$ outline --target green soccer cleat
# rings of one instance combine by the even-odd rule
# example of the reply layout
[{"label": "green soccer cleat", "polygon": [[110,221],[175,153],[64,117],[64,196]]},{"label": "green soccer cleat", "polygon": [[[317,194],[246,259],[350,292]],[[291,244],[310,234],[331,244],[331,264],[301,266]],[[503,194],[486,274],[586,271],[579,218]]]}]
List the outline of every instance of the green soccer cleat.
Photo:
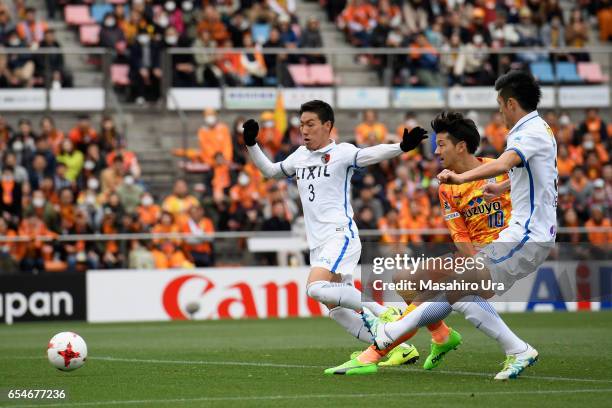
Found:
[{"label": "green soccer cleat", "polygon": [[419,355],[418,351],[415,346],[410,344],[402,343],[396,347],[390,352],[387,354],[387,358],[385,360],[378,363],[379,366],[398,366],[406,364],[414,364],[419,359]]},{"label": "green soccer cleat", "polygon": [[431,343],[431,349],[430,353],[427,357],[423,366],[424,370],[430,370],[437,367],[442,361],[444,357],[449,351],[454,350],[460,345],[462,341],[462,337],[456,330],[450,329],[448,340],[444,344]]},{"label": "green soccer cleat", "polygon": [[384,323],[393,322],[399,319],[402,315],[402,313],[401,309],[397,308],[398,307],[389,306],[385,311],[379,315],[378,319]]},{"label": "green soccer cleat", "polygon": [[350,360],[339,366],[326,369],[324,372],[327,375],[358,375],[373,374],[377,372],[377,365],[374,363],[362,363],[356,358]]}]

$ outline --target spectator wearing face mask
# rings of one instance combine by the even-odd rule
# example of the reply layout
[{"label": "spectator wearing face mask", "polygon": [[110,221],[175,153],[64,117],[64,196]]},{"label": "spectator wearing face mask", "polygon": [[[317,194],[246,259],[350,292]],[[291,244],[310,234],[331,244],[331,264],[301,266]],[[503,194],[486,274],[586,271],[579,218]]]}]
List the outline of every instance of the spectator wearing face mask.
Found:
[{"label": "spectator wearing face mask", "polygon": [[136,209],[136,212],[140,220],[147,229],[151,227],[157,223],[161,215],[161,209],[159,205],[155,204],[154,200],[150,193],[144,192],[141,197],[140,204]]},{"label": "spectator wearing face mask", "polygon": [[132,214],[137,208],[141,200],[141,196],[144,190],[140,185],[136,184],[136,180],[131,174],[127,174],[123,179],[123,181],[117,189],[117,194],[119,195],[121,203],[123,207],[127,213]]},{"label": "spectator wearing face mask", "polygon": [[116,44],[120,42],[125,42],[126,38],[124,33],[121,29],[117,23],[117,19],[113,13],[107,13],[104,17],[102,26],[100,32],[100,46],[106,48],[115,48]]},{"label": "spectator wearing face mask", "polygon": [[231,211],[235,211],[240,206],[247,208],[252,208],[259,200],[262,196],[255,181],[248,173],[243,170],[237,177],[237,183],[230,188],[229,195],[232,202]]},{"label": "spectator wearing face mask", "polygon": [[215,157],[217,153],[221,153],[226,162],[231,163],[233,159],[233,145],[229,129],[226,124],[218,120],[217,112],[211,108],[206,108],[203,113],[203,124],[198,131],[198,137],[200,148],[200,156],[202,161],[212,167],[215,165]]},{"label": "spectator wearing face mask", "polygon": [[[189,53],[190,54],[173,54],[171,57],[171,62],[173,75],[172,82],[174,87],[194,87],[196,84],[196,64],[193,54]],[[165,30],[164,39],[164,45],[166,49],[170,49],[176,47],[184,48],[191,47],[192,41],[185,36],[180,35],[176,28],[170,26]]]},{"label": "spectator wearing face mask", "polygon": [[163,45],[157,38],[157,36],[152,36],[152,31],[142,30],[135,35],[135,39],[130,46],[130,74],[132,99],[141,105],[146,101],[155,101],[159,98],[160,92],[160,81],[162,76],[161,67],[161,53]]}]

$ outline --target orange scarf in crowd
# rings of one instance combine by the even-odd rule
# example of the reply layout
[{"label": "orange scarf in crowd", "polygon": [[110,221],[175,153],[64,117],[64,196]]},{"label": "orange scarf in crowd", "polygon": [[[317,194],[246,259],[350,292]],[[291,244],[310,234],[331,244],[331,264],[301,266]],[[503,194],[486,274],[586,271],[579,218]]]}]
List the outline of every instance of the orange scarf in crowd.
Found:
[{"label": "orange scarf in crowd", "polygon": [[6,205],[11,205],[13,202],[13,195],[12,195],[14,188],[15,184],[15,180],[8,181],[2,180],[3,203]]}]

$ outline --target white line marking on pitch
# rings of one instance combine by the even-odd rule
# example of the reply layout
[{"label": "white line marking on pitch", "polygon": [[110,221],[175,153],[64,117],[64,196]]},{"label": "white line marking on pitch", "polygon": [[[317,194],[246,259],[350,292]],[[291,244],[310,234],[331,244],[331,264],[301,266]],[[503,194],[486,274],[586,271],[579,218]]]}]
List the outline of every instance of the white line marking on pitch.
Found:
[{"label": "white line marking on pitch", "polygon": [[543,395],[558,394],[591,393],[612,393],[612,389],[577,389],[573,390],[543,390],[521,391],[493,391],[487,392],[475,391],[453,392],[426,392],[394,393],[350,394],[318,394],[296,395],[286,395],[230,397],[209,397],[191,398],[132,400],[118,400],[66,403],[59,403],[31,405],[18,405],[6,406],[3,408],[29,408],[67,406],[95,406],[129,404],[158,404],[179,403],[202,402],[243,401],[268,400],[290,400],[320,398],[360,398],[375,397],[379,398],[384,397],[426,397],[430,398],[432,395],[451,396],[472,396],[477,397],[484,396],[507,395],[532,395],[536,394]]},{"label": "white line marking on pitch", "polygon": [[[131,363],[160,364],[193,365],[209,365],[232,366],[270,367],[277,368],[308,368],[315,369],[328,368],[328,366],[318,365],[300,365],[271,363],[255,362],[215,361],[181,360],[138,359],[134,358],[125,358],[106,356],[100,356],[98,357],[89,357],[89,359],[94,360]],[[428,375],[444,374],[445,375],[457,375],[474,376],[491,378],[493,375],[489,373],[463,371],[439,370],[426,371],[418,368],[400,367],[390,367],[391,370],[401,370]],[[547,376],[529,375],[521,375],[521,378],[525,378],[537,380],[577,382],[602,383],[612,383],[612,380]],[[44,357],[25,356],[5,357],[0,356],[0,359],[43,359]]]}]

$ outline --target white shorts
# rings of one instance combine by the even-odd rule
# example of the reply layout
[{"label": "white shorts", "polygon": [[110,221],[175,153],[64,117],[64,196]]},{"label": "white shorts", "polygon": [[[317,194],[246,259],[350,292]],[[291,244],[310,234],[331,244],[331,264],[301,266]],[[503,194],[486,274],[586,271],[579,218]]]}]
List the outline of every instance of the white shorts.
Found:
[{"label": "white shorts", "polygon": [[501,295],[511,288],[515,282],[536,271],[541,264],[545,261],[554,245],[554,242],[542,243],[533,241],[522,226],[517,224],[512,224],[500,233],[498,238],[490,244],[484,247],[475,257],[482,257],[487,268],[490,272],[491,278],[494,282],[504,284],[504,290],[496,290],[497,295]]},{"label": "white shorts", "polygon": [[342,233],[334,236],[325,243],[311,250],[310,251],[310,263],[311,267],[319,267],[324,268],[334,273],[349,274],[353,273],[359,261],[361,254],[361,243],[359,237],[352,238]]}]

